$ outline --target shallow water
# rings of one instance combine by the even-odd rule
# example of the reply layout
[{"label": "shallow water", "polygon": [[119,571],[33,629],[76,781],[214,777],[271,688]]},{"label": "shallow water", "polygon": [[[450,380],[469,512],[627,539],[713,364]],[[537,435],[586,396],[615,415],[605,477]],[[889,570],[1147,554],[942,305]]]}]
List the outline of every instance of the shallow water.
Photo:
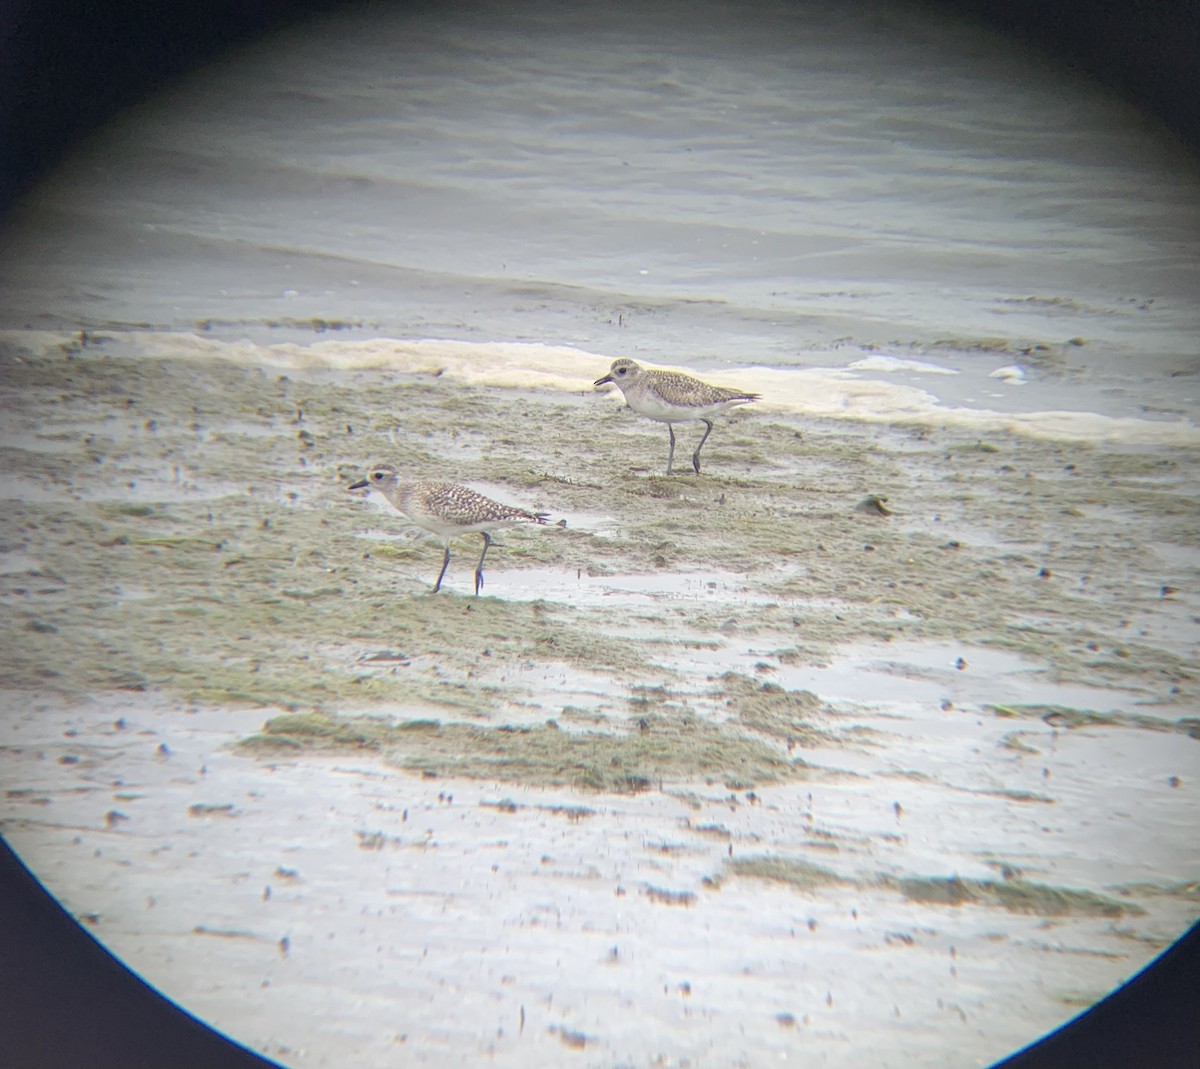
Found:
[{"label": "shallow water", "polygon": [[[418,16],[371,6],[260,44],[139,110],[31,199],[5,244],[3,320],[11,325],[208,327],[219,336],[290,337],[315,318],[366,336],[538,341],[695,366],[848,364],[877,349],[902,357],[930,350],[960,376],[921,382],[953,403],[969,396],[995,407],[1075,408],[1167,419],[1196,413],[1199,174],[1136,113],[972,27],[881,4],[866,15],[829,4],[659,4],[628,11],[606,5],[524,6],[520,14],[478,5]],[[1026,364],[1036,401],[986,376],[1011,363]]]},{"label": "shallow water", "polygon": [[[4,605],[3,833],[66,905],[148,979],[237,1038],[290,1064],[557,1064],[582,1050],[594,1065],[747,1064],[799,1054],[835,1065],[984,1064],[1057,1025],[1141,967],[1196,917],[1200,576],[1196,466],[1200,451],[1200,176],[1139,115],[973,28],[903,7],[659,5],[462,7],[443,15],[364,7],[245,50],[105,131],[25,204],[0,245],[1,595]],[[380,458],[566,519],[566,527],[503,531],[488,556],[486,597],[470,598],[478,539],[456,541],[443,594],[429,595],[442,550],[346,487]],[[621,354],[764,394],[713,430],[702,477],[663,478],[667,435],[590,385]]]},{"label": "shallow water", "polygon": [[1047,679],[1052,673],[1048,666],[1009,652],[947,643],[902,642],[842,647],[836,662],[827,666],[781,667],[776,679],[788,688],[812,690],[823,698],[906,706],[913,704],[934,707],[947,704],[1015,703],[1101,710],[1130,708],[1138,703],[1139,695],[1114,689],[1060,684]]}]

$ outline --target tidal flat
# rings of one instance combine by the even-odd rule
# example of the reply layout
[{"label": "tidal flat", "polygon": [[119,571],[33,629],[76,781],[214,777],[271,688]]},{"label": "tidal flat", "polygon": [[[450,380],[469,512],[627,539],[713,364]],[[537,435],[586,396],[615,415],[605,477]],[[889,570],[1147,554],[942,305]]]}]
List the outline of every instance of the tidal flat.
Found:
[{"label": "tidal flat", "polygon": [[[835,419],[765,402],[719,420],[704,451],[704,474],[665,477],[666,431],[591,390],[604,361],[559,369],[578,389],[499,387],[435,368],[301,366],[135,354],[123,335],[8,332],[0,342],[2,517],[5,835],[60,898],[135,969],[243,1042],[292,1065],[366,1063],[488,1057],[504,1065],[559,1065],[566,1045],[605,1065],[762,1058],[818,1043],[831,1064],[856,1064],[900,1047],[905,1065],[938,1064],[948,1041],[979,1065],[1035,1038],[1136,971],[1196,918],[1200,864],[1192,832],[1199,794],[1200,445],[1047,436],[961,421]],[[456,480],[557,521],[496,534],[482,597],[471,595],[478,538],[457,539],[442,592],[431,594],[442,547],[348,486],[381,460],[417,477]],[[341,1023],[315,1029],[315,1005],[328,996]]]}]

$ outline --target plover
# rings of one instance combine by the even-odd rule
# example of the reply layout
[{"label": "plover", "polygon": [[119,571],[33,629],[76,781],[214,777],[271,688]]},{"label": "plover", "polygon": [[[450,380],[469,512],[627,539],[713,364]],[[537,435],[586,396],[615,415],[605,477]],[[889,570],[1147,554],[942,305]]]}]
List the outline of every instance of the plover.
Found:
[{"label": "plover", "polygon": [[351,485],[348,490],[368,489],[378,491],[393,509],[401,513],[410,523],[440,538],[445,548],[443,563],[432,592],[439,591],[450,560],[450,539],[459,535],[477,533],[482,535],[484,545],[475,573],[475,595],[479,594],[484,584],[483,573],[484,558],[491,543],[490,530],[509,523],[527,522],[543,525],[549,523],[548,514],[530,512],[494,501],[462,485],[424,480],[403,480],[394,466],[379,463],[370,469],[367,478]]},{"label": "plover", "polygon": [[609,373],[595,382],[595,387],[611,382],[620,389],[629,407],[639,414],[668,425],[670,447],[666,475],[671,476],[675,446],[674,423],[699,420],[707,426],[692,458],[695,474],[700,474],[699,452],[714,427],[709,417],[720,414],[737,405],[759,399],[759,395],[728,388],[712,386],[686,374],[645,369],[631,359],[620,358],[612,363]]}]

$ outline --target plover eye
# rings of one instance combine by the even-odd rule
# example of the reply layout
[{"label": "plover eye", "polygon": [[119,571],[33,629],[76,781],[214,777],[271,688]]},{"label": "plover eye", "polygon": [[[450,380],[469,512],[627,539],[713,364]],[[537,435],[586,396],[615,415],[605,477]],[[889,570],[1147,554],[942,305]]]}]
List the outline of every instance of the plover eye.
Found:
[{"label": "plover eye", "polygon": [[617,374],[620,375],[626,375],[627,369],[623,367],[618,369]]},{"label": "plover eye", "polygon": [[384,477],[383,473],[378,471],[373,473],[371,477],[376,481],[381,481]]}]

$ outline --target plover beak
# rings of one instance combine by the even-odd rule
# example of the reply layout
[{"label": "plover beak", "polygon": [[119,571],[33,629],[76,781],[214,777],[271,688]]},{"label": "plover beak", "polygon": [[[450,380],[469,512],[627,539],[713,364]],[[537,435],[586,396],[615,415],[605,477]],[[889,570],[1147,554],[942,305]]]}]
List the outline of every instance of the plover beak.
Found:
[{"label": "plover beak", "polygon": [[595,381],[593,385],[596,387],[608,383],[613,383],[614,381],[611,375],[607,375]]},{"label": "plover beak", "polygon": [[362,480],[349,486],[348,490],[352,491],[367,488],[368,484],[367,480]]}]

